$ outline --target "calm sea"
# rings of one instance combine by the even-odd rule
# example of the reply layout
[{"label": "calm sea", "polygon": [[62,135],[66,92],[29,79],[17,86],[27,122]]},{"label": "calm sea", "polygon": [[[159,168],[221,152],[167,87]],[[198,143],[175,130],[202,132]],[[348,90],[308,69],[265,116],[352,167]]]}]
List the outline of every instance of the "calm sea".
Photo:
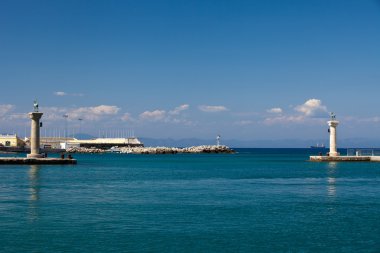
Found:
[{"label": "calm sea", "polygon": [[380,163],[312,163],[307,161],[311,151],[307,149],[238,149],[239,153],[232,155],[216,154],[184,155],[132,155],[128,154],[74,155],[80,162],[75,166],[0,166],[0,252],[380,252]]}]

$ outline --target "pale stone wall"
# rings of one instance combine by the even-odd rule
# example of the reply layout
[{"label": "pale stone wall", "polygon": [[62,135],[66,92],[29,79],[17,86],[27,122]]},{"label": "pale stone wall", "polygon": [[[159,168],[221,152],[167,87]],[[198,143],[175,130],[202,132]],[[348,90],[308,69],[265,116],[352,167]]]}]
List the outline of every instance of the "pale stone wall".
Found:
[{"label": "pale stone wall", "polygon": [[0,135],[0,144],[4,146],[17,147],[21,147],[25,146],[25,145],[24,141],[20,139],[17,135]]}]

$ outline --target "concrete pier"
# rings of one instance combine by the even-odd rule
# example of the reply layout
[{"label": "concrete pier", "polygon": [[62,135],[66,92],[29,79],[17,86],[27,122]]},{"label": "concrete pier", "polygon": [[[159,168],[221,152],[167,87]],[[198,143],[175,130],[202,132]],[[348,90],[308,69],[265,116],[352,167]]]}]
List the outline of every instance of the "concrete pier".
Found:
[{"label": "concrete pier", "polygon": [[42,158],[43,156],[40,152],[40,120],[43,114],[44,113],[38,112],[32,112],[28,114],[31,119],[31,135],[30,142],[31,150],[30,154],[27,155],[28,158]]},{"label": "concrete pier", "polygon": [[310,161],[315,162],[380,162],[380,156],[334,156],[310,156]]},{"label": "concrete pier", "polygon": [[46,164],[55,165],[76,164],[77,164],[77,160],[76,159],[72,159],[64,158],[66,159],[56,158],[29,158],[9,157],[1,157],[0,160],[0,165],[22,165],[22,164],[26,165],[43,164],[48,165]]}]

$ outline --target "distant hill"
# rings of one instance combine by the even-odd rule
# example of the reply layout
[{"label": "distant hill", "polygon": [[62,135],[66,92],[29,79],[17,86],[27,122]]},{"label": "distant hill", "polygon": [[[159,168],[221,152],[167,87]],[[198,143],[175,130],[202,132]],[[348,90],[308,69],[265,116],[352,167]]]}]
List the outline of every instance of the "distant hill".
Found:
[{"label": "distant hill", "polygon": [[75,134],[74,137],[75,138],[80,140],[91,139],[98,138],[96,137],[95,136],[83,133],[77,133],[79,134]]}]

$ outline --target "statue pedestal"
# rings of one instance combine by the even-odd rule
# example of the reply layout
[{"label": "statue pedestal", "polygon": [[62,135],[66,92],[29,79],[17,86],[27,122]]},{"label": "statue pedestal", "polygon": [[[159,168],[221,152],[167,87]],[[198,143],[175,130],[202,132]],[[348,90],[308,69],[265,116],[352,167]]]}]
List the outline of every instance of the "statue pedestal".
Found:
[{"label": "statue pedestal", "polygon": [[39,123],[41,116],[42,118],[43,113],[37,112],[32,112],[28,114],[31,120],[31,132],[30,145],[31,151],[30,149],[30,154],[27,155],[28,158],[42,158],[43,156],[40,152],[40,123]]},{"label": "statue pedestal", "polygon": [[46,157],[42,154],[27,154],[27,158],[43,158]]}]

